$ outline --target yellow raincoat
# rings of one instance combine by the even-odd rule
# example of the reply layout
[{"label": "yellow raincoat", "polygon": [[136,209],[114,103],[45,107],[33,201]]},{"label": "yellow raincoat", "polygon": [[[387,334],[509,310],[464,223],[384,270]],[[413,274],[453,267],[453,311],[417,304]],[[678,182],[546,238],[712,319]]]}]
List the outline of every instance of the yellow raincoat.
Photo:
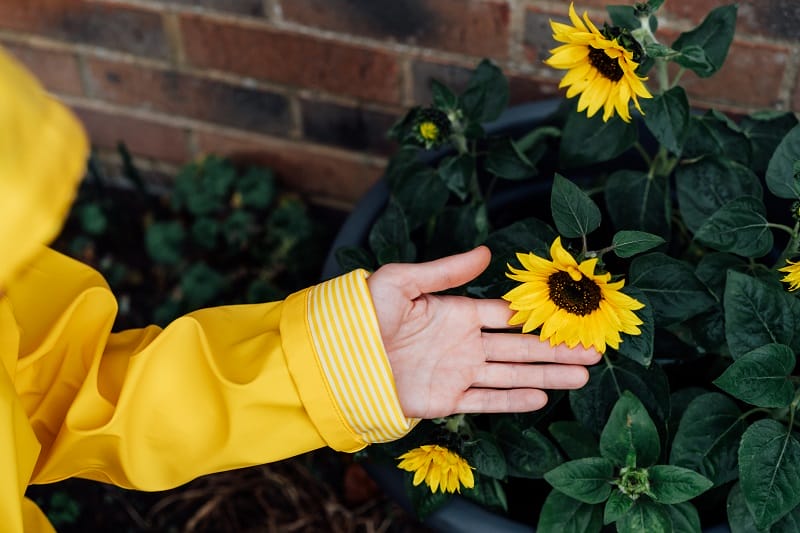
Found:
[{"label": "yellow raincoat", "polygon": [[46,93],[27,72],[0,49],[0,514],[5,532],[53,531],[42,512],[24,495],[28,484],[52,482],[75,476],[143,490],[164,490],[208,473],[268,462],[324,446],[355,452],[367,444],[401,437],[412,425],[400,409],[363,271],[357,271],[292,295],[282,302],[205,309],[178,319],[163,330],[155,327],[111,333],[118,306],[104,279],[95,270],[45,247],[57,234],[84,169],[88,149],[86,135],[71,113]]}]

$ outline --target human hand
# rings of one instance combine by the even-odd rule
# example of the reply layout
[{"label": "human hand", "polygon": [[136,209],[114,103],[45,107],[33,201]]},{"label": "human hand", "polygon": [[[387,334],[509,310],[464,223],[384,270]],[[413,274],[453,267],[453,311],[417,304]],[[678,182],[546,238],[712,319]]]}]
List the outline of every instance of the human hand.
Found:
[{"label": "human hand", "polygon": [[574,389],[582,387],[589,379],[585,366],[597,363],[601,356],[594,349],[568,348],[563,345],[552,347],[534,335],[508,332],[487,332],[482,329],[505,329],[512,312],[505,301],[431,294],[462,285],[478,276],[489,264],[490,250],[482,246],[468,252],[420,264],[389,264],[378,269],[367,280],[372,296],[384,344],[395,380],[399,401],[405,416],[417,418],[435,418],[457,413],[501,412],[522,412],[540,409],[547,403],[547,394],[541,389]]}]

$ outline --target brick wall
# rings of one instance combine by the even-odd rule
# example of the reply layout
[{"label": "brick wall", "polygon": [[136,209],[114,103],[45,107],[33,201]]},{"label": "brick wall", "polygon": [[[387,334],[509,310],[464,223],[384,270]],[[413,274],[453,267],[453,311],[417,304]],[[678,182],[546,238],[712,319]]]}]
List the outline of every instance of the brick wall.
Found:
[{"label": "brick wall", "polygon": [[[123,140],[153,180],[170,176],[176,165],[205,152],[232,155],[272,166],[283,179],[326,204],[347,208],[378,178],[392,147],[383,134],[408,105],[429,101],[428,83],[432,77],[459,87],[482,56],[494,59],[510,77],[513,102],[556,96],[558,74],[541,63],[552,43],[548,19],[563,19],[569,2],[557,0],[0,0],[0,42],[32,69],[50,89],[79,113],[105,163],[113,166],[114,145]],[[743,112],[764,108],[800,111],[800,3],[796,0],[740,0],[737,36],[725,68],[712,79],[684,78],[695,104]],[[667,0],[659,34],[669,43],[681,31],[692,28],[709,9],[729,2],[710,0]],[[595,21],[604,20],[603,0],[581,0],[577,10],[589,9]]]}]

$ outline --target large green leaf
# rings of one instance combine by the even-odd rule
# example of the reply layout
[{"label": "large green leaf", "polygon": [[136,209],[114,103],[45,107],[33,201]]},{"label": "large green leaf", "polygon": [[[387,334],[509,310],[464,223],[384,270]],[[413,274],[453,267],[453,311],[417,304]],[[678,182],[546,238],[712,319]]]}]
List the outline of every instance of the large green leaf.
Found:
[{"label": "large green leaf", "polygon": [[588,457],[563,463],[544,475],[545,480],[556,489],[582,502],[592,504],[605,502],[611,492],[614,475],[614,465],[610,460],[600,457]]},{"label": "large green leaf", "polygon": [[745,501],[740,483],[736,482],[728,493],[726,504],[728,522],[732,533],[766,533],[770,530],[764,530],[756,527],[754,519]]},{"label": "large green leaf", "polygon": [[783,198],[800,199],[800,180],[795,177],[794,165],[800,158],[800,124],[798,124],[786,135],[776,149],[769,162],[766,177],[767,186],[774,195]]},{"label": "large green leaf", "polygon": [[670,232],[670,219],[668,215],[671,208],[667,193],[668,184],[665,178],[649,176],[646,172],[624,169],[615,172],[609,176],[605,188],[605,200],[609,215],[617,229],[644,231],[664,237],[668,236]]},{"label": "large green leaf", "polygon": [[795,332],[797,331],[797,319],[793,311],[794,307],[790,301],[791,297],[782,291],[780,287],[770,285],[751,276],[730,270],[727,279],[724,297],[726,339],[732,355],[737,358],[754,349],[769,343],[780,343],[796,348]]},{"label": "large green leaf", "polygon": [[737,8],[736,4],[732,4],[716,8],[710,12],[699,26],[691,31],[682,33],[671,47],[676,50],[682,51],[690,47],[699,47],[703,52],[706,60],[704,65],[700,65],[695,61],[683,61],[680,56],[675,60],[681,65],[691,69],[701,77],[708,77],[715,73],[723,65],[733,38],[736,22]]},{"label": "large green leaf", "polygon": [[636,334],[622,333],[620,345],[617,351],[620,355],[632,360],[643,366],[648,367],[652,360],[654,347],[655,329],[653,310],[648,299],[642,291],[635,287],[624,287],[621,292],[630,296],[643,304],[643,308],[635,311],[635,314],[643,321],[639,326],[640,333]]},{"label": "large green leaf", "polygon": [[733,200],[742,196],[750,196],[762,199],[763,192],[758,177],[748,168],[727,158],[715,156],[703,158],[693,163],[679,166],[675,175],[679,207],[685,224],[694,233],[719,209]]},{"label": "large green leaf", "polygon": [[461,450],[462,454],[469,464],[482,474],[497,479],[504,479],[507,475],[508,471],[505,458],[493,435],[484,431],[476,431],[474,438],[464,443]]},{"label": "large green leaf", "polygon": [[731,269],[739,271],[745,271],[748,265],[746,261],[742,258],[731,254],[719,252],[715,252],[706,254],[701,258],[695,270],[696,275],[711,291],[718,300],[722,302],[727,278],[727,271]]},{"label": "large green leaf", "polygon": [[[451,191],[461,200],[466,199],[472,180],[475,169],[475,162],[473,157],[469,154],[462,154],[447,157],[443,160],[438,167],[438,173],[441,180],[446,186]],[[408,188],[414,192],[416,199],[425,202],[425,198],[428,194],[428,190],[423,187]],[[425,191],[425,194],[420,194],[420,191]]]},{"label": "large green leaf", "polygon": [[384,264],[392,262],[409,262],[414,260],[416,255],[416,248],[410,238],[408,225],[405,214],[401,206],[394,200],[390,200],[389,205],[372,227],[368,239],[370,247],[380,264]]},{"label": "large green leaf", "polygon": [[628,496],[617,489],[614,489],[610,495],[604,507],[603,522],[606,525],[617,521],[633,507],[635,501]]},{"label": "large green leaf", "polygon": [[692,159],[711,155],[722,156],[740,163],[749,167],[753,148],[745,134],[736,124],[723,114],[715,110],[709,110],[704,115],[691,115],[689,130],[684,147],[683,158]]},{"label": "large green leaf", "polygon": [[592,199],[575,184],[559,174],[555,174],[553,184],[551,198],[551,211],[556,227],[561,235],[568,238],[577,238],[592,232],[601,224],[601,214],[599,209]]},{"label": "large green leaf", "polygon": [[784,111],[766,111],[764,112],[757,112],[741,120],[739,125],[743,132],[750,141],[752,146],[752,161],[750,166],[755,172],[762,174],[766,171],[770,160],[777,147],[790,130],[798,124],[798,120],[792,112]]},{"label": "large green leaf", "polygon": [[[392,194],[395,200],[404,212],[407,225],[410,231],[428,222],[430,218],[441,212],[449,197],[448,186],[436,172],[431,169],[408,176],[393,187]],[[420,194],[419,191],[425,191],[425,194]]]},{"label": "large green leaf", "polygon": [[695,275],[691,266],[684,262],[661,253],[657,252],[638,257],[631,263],[629,278],[630,284],[643,291],[652,306],[656,325],[668,325],[680,322],[705,310],[714,304],[714,299],[705,286]]},{"label": "large green leaf", "polygon": [[741,485],[747,506],[754,518],[756,526],[763,529],[778,521],[800,504],[800,443],[793,435],[791,429],[773,419],[762,419],[752,424],[744,433],[739,452],[740,474]]},{"label": "large green leaf", "polygon": [[621,467],[629,465],[632,457],[636,467],[644,467],[656,464],[661,451],[659,434],[656,427],[642,402],[629,391],[625,391],[615,405],[603,430],[600,439],[600,451],[603,456]]},{"label": "large green leaf", "polygon": [[501,178],[512,180],[522,180],[535,176],[538,170],[512,139],[506,138],[501,140],[493,142],[489,146],[485,161],[485,169],[492,174]]},{"label": "large green leaf", "polygon": [[620,119],[615,117],[607,121],[603,121],[601,112],[589,119],[583,113],[573,112],[568,115],[564,128],[560,148],[559,158],[562,168],[571,168],[587,166],[597,163],[613,159],[632,147],[637,139],[637,131],[635,123],[627,123]]},{"label": "large green leaf", "polygon": [[771,251],[773,246],[773,237],[769,222],[766,217],[766,209],[762,201],[750,196],[742,196],[724,205],[702,224],[695,234],[696,240],[719,251],[733,253],[747,257],[762,257]]},{"label": "large green leaf", "polygon": [[689,126],[689,103],[685,90],[679,85],[661,94],[656,95],[651,99],[642,99],[641,104],[644,114],[644,122],[657,141],[671,152],[678,155],[682,152]]},{"label": "large green leaf", "polygon": [[673,533],[671,518],[666,506],[655,502],[647,498],[639,498],[630,510],[617,521],[617,530],[621,533]]},{"label": "large green leaf", "polygon": [[601,363],[590,368],[590,380],[583,388],[569,392],[570,404],[574,415],[581,424],[599,436],[612,409],[625,390],[631,390],[645,406],[650,414],[656,418],[657,424],[662,425],[666,422],[669,400],[669,391],[666,376],[657,364],[647,368],[633,361],[623,358],[613,361],[607,357]]},{"label": "large green leaf", "polygon": [[670,505],[667,508],[672,525],[672,531],[675,533],[701,533],[701,521],[697,509],[690,502],[685,502],[680,504]]},{"label": "large green leaf", "polygon": [[742,355],[718,378],[713,383],[740,400],[759,407],[772,408],[785,407],[790,404],[794,396],[795,388],[790,376],[796,364],[796,359],[792,349],[785,345],[773,343],[759,347]]},{"label": "large green leaf", "polygon": [[649,250],[662,244],[666,241],[662,237],[645,232],[639,231],[623,230],[618,232],[613,236],[612,243],[614,252],[618,257],[627,258]]},{"label": "large green leaf", "polygon": [[508,474],[513,476],[540,479],[547,472],[562,462],[562,456],[553,443],[533,427],[523,427],[510,420],[506,419],[498,423],[494,430],[497,441],[506,459]]},{"label": "large green leaf", "polygon": [[650,488],[655,501],[666,504],[677,504],[685,502],[698,496],[712,487],[714,482],[691,469],[670,465],[654,465],[648,469]]},{"label": "large green leaf", "polygon": [[483,59],[479,64],[473,74],[466,89],[460,98],[460,105],[467,117],[476,123],[483,123],[497,119],[507,106],[509,97],[509,90],[508,81],[500,68],[487,59]]},{"label": "large green leaf", "polygon": [[592,432],[582,426],[577,422],[565,420],[559,420],[551,424],[548,429],[562,449],[564,450],[570,459],[577,459],[589,457],[594,457],[599,455],[599,445],[595,436]]},{"label": "large green leaf", "polygon": [[690,403],[680,420],[679,426],[673,441],[669,463],[675,465],[685,467],[696,471],[713,481],[718,486],[738,478],[738,451],[740,439],[746,428],[741,411],[733,400],[721,393],[713,392],[699,396]]},{"label": "large green leaf", "polygon": [[536,531],[540,533],[599,533],[602,527],[602,506],[584,503],[574,499],[556,490],[552,490],[546,499],[542,507]]}]

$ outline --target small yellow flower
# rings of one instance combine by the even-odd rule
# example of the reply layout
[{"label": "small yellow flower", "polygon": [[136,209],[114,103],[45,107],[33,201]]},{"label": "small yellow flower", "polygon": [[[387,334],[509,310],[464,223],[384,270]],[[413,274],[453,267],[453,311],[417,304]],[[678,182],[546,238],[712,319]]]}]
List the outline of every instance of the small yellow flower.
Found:
[{"label": "small yellow flower", "polygon": [[578,112],[586,111],[590,118],[603,108],[603,120],[608,121],[616,112],[626,123],[631,120],[628,105],[632,99],[637,109],[642,113],[637,97],[653,98],[643,83],[647,78],[640,77],[635,72],[639,65],[634,58],[641,53],[641,47],[633,38],[616,28],[606,28],[601,32],[589,19],[585,12],[582,20],[576,13],[571,3],[568,14],[573,26],[551,21],[554,40],[564,43],[551,51],[551,57],[544,62],[554,68],[568,71],[559,84],[559,88],[568,87],[566,95],[569,99],[579,95]]},{"label": "small yellow flower", "polygon": [[417,141],[427,149],[435,148],[445,142],[450,135],[452,130],[450,120],[446,113],[436,108],[425,108],[418,111],[414,119],[413,128],[413,134]]},{"label": "small yellow flower", "polygon": [[786,260],[787,266],[777,270],[780,272],[785,272],[786,274],[781,281],[788,283],[790,291],[794,291],[800,288],[800,262],[793,262]]},{"label": "small yellow flower", "polygon": [[439,129],[436,124],[431,121],[427,121],[420,124],[419,129],[420,135],[426,140],[430,142],[436,142],[439,137]]},{"label": "small yellow flower", "polygon": [[550,340],[551,345],[565,343],[571,348],[581,343],[585,349],[593,346],[601,353],[605,352],[607,345],[617,350],[621,341],[620,332],[637,335],[641,333],[638,327],[643,322],[633,311],[643,308],[643,303],[619,291],[624,285],[624,281],[610,282],[611,274],[595,274],[598,258],[587,259],[578,264],[572,255],[563,248],[559,236],[550,247],[551,261],[532,254],[516,254],[523,268],[519,269],[509,266],[510,272],[506,276],[522,283],[504,295],[503,299],[510,302],[509,307],[516,312],[509,321],[510,325],[523,325],[522,330],[526,333],[541,327],[540,338]]},{"label": "small yellow flower", "polygon": [[467,488],[474,488],[474,479],[472,468],[464,458],[442,446],[436,445],[423,445],[405,453],[398,457],[401,461],[397,467],[410,472],[414,472],[413,485],[417,486],[424,480],[434,494],[437,490],[452,493],[459,492],[462,485]]}]

